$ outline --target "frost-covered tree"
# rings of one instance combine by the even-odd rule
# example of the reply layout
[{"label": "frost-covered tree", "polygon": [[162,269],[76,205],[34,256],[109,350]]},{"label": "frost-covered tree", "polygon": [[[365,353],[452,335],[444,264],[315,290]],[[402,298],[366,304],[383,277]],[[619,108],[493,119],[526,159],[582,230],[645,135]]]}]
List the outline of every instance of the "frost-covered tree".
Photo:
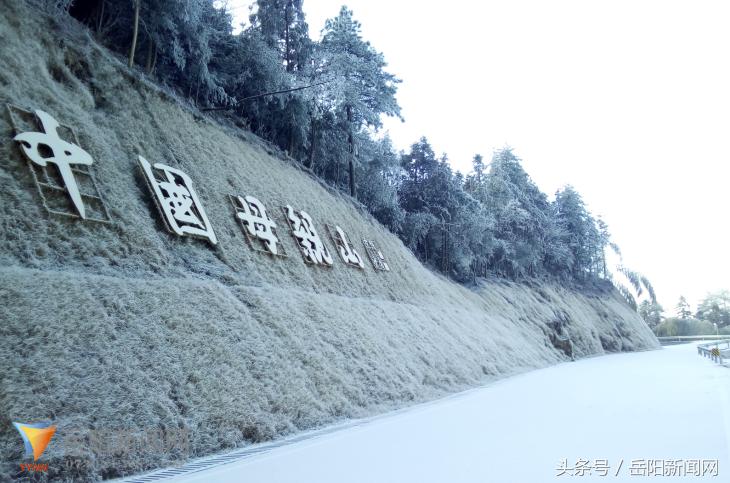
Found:
[{"label": "frost-covered tree", "polygon": [[482,155],[476,154],[472,161],[472,173],[467,176],[464,183],[464,189],[476,199],[483,203],[486,201],[484,189],[484,178],[486,166],[485,166]]},{"label": "frost-covered tree", "polygon": [[400,108],[395,98],[399,79],[385,71],[386,64],[383,55],[361,38],[361,24],[354,19],[352,11],[343,6],[338,16],[326,21],[320,46],[320,63],[316,68],[327,81],[324,91],[327,99],[327,106],[334,114],[337,121],[344,126],[348,148],[349,186],[351,195],[355,197],[355,160],[356,152],[355,141],[356,133],[362,128],[367,126],[377,129],[382,126],[381,115],[400,116]]},{"label": "frost-covered tree", "polygon": [[663,309],[660,304],[657,303],[650,300],[644,300],[639,304],[638,313],[650,328],[654,329],[663,321]]},{"label": "frost-covered tree", "polygon": [[[260,50],[264,55],[261,61],[267,64],[265,76],[250,80],[237,90],[242,101],[241,112],[245,112],[256,132],[275,143],[295,158],[300,159],[305,155],[307,138],[314,100],[310,92],[303,90],[293,90],[308,85],[311,75],[311,61],[314,45],[310,38],[301,0],[260,0],[252,6],[251,24],[242,35],[242,43],[256,44],[250,51]],[[248,69],[247,64],[233,63],[232,65],[244,71]]]},{"label": "frost-covered tree", "polygon": [[682,320],[690,318],[692,315],[689,304],[684,296],[680,296],[679,300],[676,306],[677,317]]},{"label": "frost-covered tree", "polygon": [[699,304],[697,310],[697,318],[716,324],[720,327],[730,326],[730,292],[726,290],[708,294]]},{"label": "frost-covered tree", "polygon": [[403,179],[398,192],[401,207],[405,212],[405,219],[401,234],[404,238],[404,242],[415,252],[425,258],[429,259],[428,241],[427,239],[433,228],[442,220],[443,210],[438,204],[440,196],[435,194],[436,187],[427,190],[427,181],[435,177],[439,168],[439,163],[433,150],[426,138],[422,137],[418,142],[413,144],[409,153],[403,155],[401,162],[404,172]]},{"label": "frost-covered tree", "polygon": [[[146,72],[204,109],[226,110],[226,118],[268,140],[336,188],[356,196],[378,220],[396,232],[424,262],[461,281],[477,276],[552,277],[564,281],[587,283],[596,277],[610,278],[604,253],[607,246],[617,251],[602,220],[596,221],[586,209],[579,194],[570,186],[559,192],[552,203],[534,184],[511,149],[497,151],[488,165],[479,153],[472,159],[472,170],[467,176],[451,171],[446,155],[437,156],[425,138],[416,142],[407,153],[396,154],[389,140],[375,137],[384,116],[401,116],[395,96],[400,79],[387,71],[384,56],[362,37],[360,25],[346,7],[326,22],[320,42],[310,40],[302,0],[258,0],[251,8],[250,22],[239,34],[233,34],[230,13],[216,0],[87,0],[70,4],[73,16],[89,24],[101,41],[129,59],[132,66]],[[651,291],[649,282],[637,275],[641,289]]]},{"label": "frost-covered tree", "polygon": [[555,199],[553,203],[554,217],[560,231],[560,240],[564,246],[568,248],[570,255],[568,266],[574,278],[583,278],[594,273],[598,256],[601,250],[599,233],[594,220],[586,208],[580,195],[573,187],[568,185],[556,193]]},{"label": "frost-covered tree", "polygon": [[609,276],[607,264],[606,253],[607,248],[612,248],[611,236],[607,224],[599,215],[598,219],[596,220],[597,236],[598,236],[596,249],[597,251],[596,260],[599,275],[603,278],[608,278]]},{"label": "frost-covered tree", "polygon": [[205,105],[226,105],[234,101],[223,88],[217,73],[209,68],[220,47],[232,38],[232,16],[223,8],[216,8],[212,0],[128,0],[116,2],[98,0],[98,5],[89,6],[87,11],[72,11],[95,28],[104,43],[126,55],[130,67],[137,66],[156,76],[162,81],[197,103]]},{"label": "frost-covered tree", "polygon": [[540,275],[543,268],[543,262],[548,241],[547,235],[550,231],[551,210],[546,195],[541,192],[523,169],[520,160],[508,147],[495,153],[485,180],[485,202],[495,219],[495,249],[491,257],[491,268],[500,274],[519,277]]},{"label": "frost-covered tree", "polygon": [[423,260],[459,280],[463,280],[479,275],[486,276],[489,257],[494,246],[493,232],[494,220],[482,204],[464,190],[464,178],[460,173],[454,174],[449,166],[445,156],[438,160],[427,139],[423,138],[413,144],[410,151],[402,156],[404,175],[399,191],[400,202],[406,214],[401,235],[408,246]]},{"label": "frost-covered tree", "polygon": [[647,297],[650,302],[656,304],[657,302],[655,291],[652,285],[647,277],[623,265],[617,266],[617,272],[625,277],[628,282],[628,286],[616,280],[612,280],[614,285],[624,297],[629,305],[635,310],[638,310],[638,306],[637,299],[643,296]]},{"label": "frost-covered tree", "polygon": [[373,216],[395,233],[400,231],[405,215],[399,204],[397,193],[401,174],[399,155],[393,150],[391,139],[387,136],[379,140],[373,140],[368,137],[363,137],[360,146],[360,162],[358,174],[360,180],[357,197],[368,209]]},{"label": "frost-covered tree", "polygon": [[250,17],[252,28],[259,30],[263,39],[268,46],[278,51],[287,72],[293,72],[305,69],[312,53],[313,43],[310,38],[303,8],[303,0],[258,0],[255,5],[255,10]]}]

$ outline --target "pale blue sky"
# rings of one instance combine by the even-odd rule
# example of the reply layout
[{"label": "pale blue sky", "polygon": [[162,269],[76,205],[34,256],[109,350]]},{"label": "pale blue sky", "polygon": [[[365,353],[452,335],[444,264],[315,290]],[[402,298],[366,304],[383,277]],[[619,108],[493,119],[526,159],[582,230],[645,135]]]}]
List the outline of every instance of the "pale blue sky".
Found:
[{"label": "pale blue sky", "polygon": [[[556,0],[551,2],[518,0],[493,1],[409,2],[388,0],[353,0],[346,2],[363,26],[363,35],[387,58],[389,70],[403,79],[397,96],[406,122],[386,121],[386,126],[398,148],[406,148],[423,134],[428,137],[437,152],[447,152],[454,168],[467,172],[475,152],[489,157],[493,149],[510,144],[540,188],[550,194],[564,184],[574,184],[595,214],[602,214],[624,254],[626,264],[650,277],[667,312],[673,313],[679,294],[686,295],[693,307],[707,291],[730,287],[730,270],[728,218],[730,169],[730,29],[726,28],[730,5],[722,1],[614,1]],[[343,1],[305,0],[304,7],[312,35],[317,38],[326,18],[336,15]],[[241,20],[247,20],[249,0],[233,0],[229,3]]]}]

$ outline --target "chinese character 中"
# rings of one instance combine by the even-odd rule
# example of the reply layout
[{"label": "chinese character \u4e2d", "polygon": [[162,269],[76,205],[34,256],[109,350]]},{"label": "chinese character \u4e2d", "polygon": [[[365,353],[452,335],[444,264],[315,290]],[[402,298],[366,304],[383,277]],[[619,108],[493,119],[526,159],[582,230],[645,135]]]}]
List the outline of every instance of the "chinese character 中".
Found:
[{"label": "chinese character \u4e2d", "polygon": [[19,143],[25,156],[32,162],[42,167],[46,167],[49,162],[56,165],[69,195],[80,217],[86,219],[85,209],[81,194],[72,170],[71,165],[75,164],[91,166],[93,160],[89,153],[79,146],[61,139],[57,131],[60,125],[53,117],[41,110],[36,110],[35,114],[40,122],[43,132],[26,132],[16,135],[13,139]]},{"label": "chinese character \u4e2d", "polygon": [[305,211],[296,212],[289,204],[284,209],[294,237],[306,262],[313,264],[329,266],[333,265],[333,259],[314,227],[311,217]]},{"label": "chinese character \u4e2d", "polygon": [[[205,212],[192,186],[192,181],[184,172],[160,163],[155,163],[153,167],[144,157],[137,156],[142,167],[149,185],[156,197],[156,201],[164,216],[167,225],[170,230],[178,235],[182,236],[187,234],[208,239],[213,244],[217,244],[217,239]],[[156,176],[153,168],[164,176],[160,179]]]}]

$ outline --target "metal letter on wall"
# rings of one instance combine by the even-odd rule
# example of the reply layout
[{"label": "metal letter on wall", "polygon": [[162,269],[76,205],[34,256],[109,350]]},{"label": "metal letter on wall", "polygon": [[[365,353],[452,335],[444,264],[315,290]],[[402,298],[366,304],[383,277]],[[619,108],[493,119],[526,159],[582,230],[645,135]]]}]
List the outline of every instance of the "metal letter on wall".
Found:
[{"label": "metal letter on wall", "polygon": [[311,217],[305,211],[296,212],[290,205],[286,205],[283,209],[291,229],[292,234],[296,241],[299,247],[305,262],[317,265],[332,266],[333,262],[332,257],[314,227]]},{"label": "metal letter on wall", "polygon": [[[138,156],[139,161],[149,187],[155,196],[156,203],[162,215],[168,230],[180,236],[189,235],[207,239],[213,244],[217,244],[217,239],[205,212],[193,188],[191,179],[182,171],[160,163],[155,163],[153,167],[144,157]],[[159,178],[155,172],[163,176]]]},{"label": "metal letter on wall", "polygon": [[376,271],[390,271],[390,268],[384,257],[382,253],[372,241],[364,239],[362,241],[369,258],[373,266]]},{"label": "metal letter on wall", "polygon": [[[249,244],[254,250],[261,251],[274,255],[286,257],[286,252],[278,237],[276,230],[276,224],[269,216],[262,202],[253,196],[247,196],[244,198],[240,196],[229,196],[236,212],[236,216],[242,225],[243,231]],[[253,240],[258,240],[263,248],[259,248]]]},{"label": "metal letter on wall", "polygon": [[330,225],[325,225],[336,247],[340,257],[348,266],[364,269],[364,264],[362,258],[349,242],[343,230],[338,226],[331,227]]},{"label": "metal letter on wall", "polygon": [[[52,116],[41,110],[31,112],[9,104],[7,108],[15,134],[14,140],[19,143],[21,150],[28,161],[36,185],[44,206],[48,212],[92,221],[109,222],[110,217],[91,170],[93,160],[90,154],[80,147],[75,132],[69,127],[60,125]],[[61,138],[62,132],[68,140]],[[52,164],[56,169],[51,169]]]}]

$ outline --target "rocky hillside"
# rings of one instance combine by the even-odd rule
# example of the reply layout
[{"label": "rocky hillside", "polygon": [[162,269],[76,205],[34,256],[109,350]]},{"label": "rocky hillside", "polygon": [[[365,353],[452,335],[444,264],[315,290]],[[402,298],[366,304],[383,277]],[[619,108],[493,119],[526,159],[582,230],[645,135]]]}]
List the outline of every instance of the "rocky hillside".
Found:
[{"label": "rocky hillside", "polygon": [[[124,475],[330,423],[340,419],[368,415],[437,397],[514,373],[569,360],[570,340],[576,358],[611,351],[657,348],[656,338],[612,289],[586,295],[552,285],[485,282],[469,289],[451,282],[423,267],[403,244],[350,199],[331,190],[248,133],[220,125],[131,72],[115,57],[94,43],[81,27],[37,13],[20,0],[0,0],[2,44],[0,51],[0,184],[0,356],[3,368],[0,372],[0,479],[22,477],[23,445],[11,422],[53,421],[58,430],[40,461],[48,464],[47,477],[98,479]],[[59,122],[74,129],[81,147],[92,156],[96,188],[107,208],[109,223],[92,221],[107,215],[98,201],[86,197],[87,220],[50,213],[45,207],[30,166],[14,137],[12,112],[43,110]],[[169,233],[138,161],[138,156],[184,171],[191,179],[218,242]],[[254,196],[267,207],[287,257],[276,257],[252,249],[235,214],[229,195]],[[304,263],[281,206],[307,211],[334,259],[331,268]],[[365,269],[349,267],[338,257],[325,225],[339,225],[364,261]],[[371,239],[382,251],[391,271],[375,271],[360,240]],[[83,194],[95,191],[87,176],[76,173]],[[46,193],[46,204],[55,211],[67,210]],[[185,445],[167,445],[173,435]]]}]

